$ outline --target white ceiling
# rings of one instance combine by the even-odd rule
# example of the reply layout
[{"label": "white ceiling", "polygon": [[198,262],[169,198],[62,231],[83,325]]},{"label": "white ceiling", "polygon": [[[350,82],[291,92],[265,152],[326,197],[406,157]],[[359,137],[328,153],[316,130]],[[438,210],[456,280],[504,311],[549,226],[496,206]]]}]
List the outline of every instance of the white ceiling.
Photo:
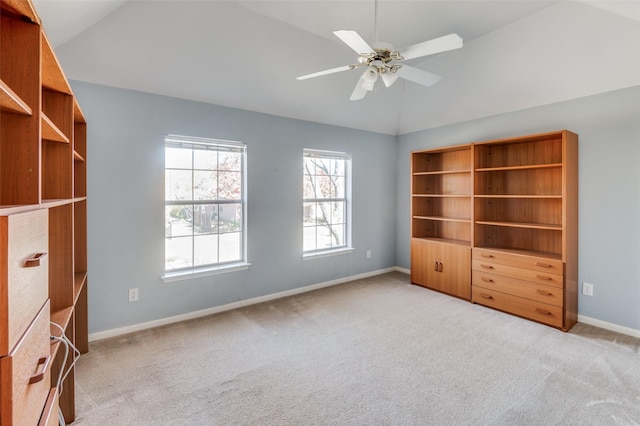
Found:
[{"label": "white ceiling", "polygon": [[464,48],[409,62],[414,66],[443,76],[439,83],[429,88],[401,80],[390,88],[380,87],[360,102],[347,100],[361,72],[350,71],[298,82],[296,76],[356,62],[356,54],[331,34],[335,29],[354,29],[372,44],[376,40],[374,0],[200,1],[170,0],[35,0],[36,7],[67,76],[71,79],[177,97],[277,115],[395,135],[634,86],[640,85],[640,0],[571,1],[479,0],[462,1],[398,0],[378,0],[377,38],[399,48],[456,31],[464,40]]}]

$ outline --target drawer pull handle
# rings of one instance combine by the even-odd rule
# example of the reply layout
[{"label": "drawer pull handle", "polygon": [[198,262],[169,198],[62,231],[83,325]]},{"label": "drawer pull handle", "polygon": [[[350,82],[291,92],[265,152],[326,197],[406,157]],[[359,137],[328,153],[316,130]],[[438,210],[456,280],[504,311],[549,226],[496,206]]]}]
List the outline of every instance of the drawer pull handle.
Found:
[{"label": "drawer pull handle", "polygon": [[494,267],[490,265],[483,264],[479,265],[483,268],[488,269],[494,269]]},{"label": "drawer pull handle", "polygon": [[537,292],[539,294],[547,296],[552,296],[553,294],[553,293],[543,290],[538,289]]},{"label": "drawer pull handle", "polygon": [[551,277],[544,276],[540,275],[536,275],[536,278],[541,279],[539,280],[551,281],[554,279]]},{"label": "drawer pull handle", "polygon": [[30,377],[29,382],[29,384],[33,384],[41,381],[44,379],[44,375],[46,371],[51,359],[51,358],[50,354],[48,356],[40,358],[38,361],[38,366],[42,366],[43,367],[39,368],[40,372]]},{"label": "drawer pull handle", "polygon": [[436,271],[437,273],[438,269],[438,263],[436,260],[434,263],[434,271]]},{"label": "drawer pull handle", "polygon": [[535,265],[541,267],[547,268],[551,268],[554,267],[550,264],[540,262],[536,262]]},{"label": "drawer pull handle", "polygon": [[40,266],[41,262],[41,258],[42,259],[48,254],[45,252],[41,253],[37,253],[26,259],[24,263],[24,267],[35,267]]},{"label": "drawer pull handle", "polygon": [[490,254],[484,253],[480,253],[481,258],[482,257],[489,258],[494,258],[494,256]]},{"label": "drawer pull handle", "polygon": [[537,312],[544,315],[552,315],[552,313],[546,310],[540,308],[536,308],[536,312]]},{"label": "drawer pull handle", "polygon": [[443,264],[440,262],[438,262],[438,270],[439,272],[443,272]]},{"label": "drawer pull handle", "polygon": [[489,278],[483,277],[481,277],[481,279],[482,281],[491,283],[495,281],[494,280]]},{"label": "drawer pull handle", "polygon": [[494,298],[490,295],[482,293],[480,293],[480,296],[483,298],[488,299],[492,299]]}]

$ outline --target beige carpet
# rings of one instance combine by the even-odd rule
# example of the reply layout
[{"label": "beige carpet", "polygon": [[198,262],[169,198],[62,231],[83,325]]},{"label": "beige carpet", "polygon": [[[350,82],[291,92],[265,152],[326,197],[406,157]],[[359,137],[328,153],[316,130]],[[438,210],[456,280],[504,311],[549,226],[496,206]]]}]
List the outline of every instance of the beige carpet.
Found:
[{"label": "beige carpet", "polygon": [[411,285],[406,274],[392,273],[199,319],[90,344],[91,352],[80,359],[77,371],[77,425],[521,425],[585,424],[640,425],[640,340],[579,324],[569,334]]}]

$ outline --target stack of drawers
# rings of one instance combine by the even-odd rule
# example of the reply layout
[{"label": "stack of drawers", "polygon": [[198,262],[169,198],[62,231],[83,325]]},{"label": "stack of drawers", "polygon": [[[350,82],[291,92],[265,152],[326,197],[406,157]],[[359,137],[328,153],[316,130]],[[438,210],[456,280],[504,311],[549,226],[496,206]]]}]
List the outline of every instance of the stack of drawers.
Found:
[{"label": "stack of drawers", "polygon": [[523,255],[497,250],[472,248],[472,302],[484,305],[556,327],[563,328],[564,309],[564,265],[562,261],[548,258]]},{"label": "stack of drawers", "polygon": [[0,216],[0,326],[0,425],[5,426],[58,425],[56,392],[51,387],[51,376],[49,367],[51,358],[50,331],[50,315],[47,254],[48,248],[48,210],[42,209],[4,216]]}]

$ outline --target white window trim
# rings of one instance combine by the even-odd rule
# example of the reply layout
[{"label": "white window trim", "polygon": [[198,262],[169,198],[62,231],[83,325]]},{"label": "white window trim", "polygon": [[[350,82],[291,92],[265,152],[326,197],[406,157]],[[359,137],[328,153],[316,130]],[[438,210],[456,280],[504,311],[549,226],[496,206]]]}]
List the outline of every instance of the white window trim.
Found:
[{"label": "white window trim", "polygon": [[[303,159],[306,154],[322,157],[342,158],[347,160],[345,188],[346,217],[345,244],[344,246],[334,248],[304,251],[303,248],[302,256],[304,260],[315,258],[319,258],[349,253],[355,250],[352,246],[352,157],[351,153],[335,151],[309,149],[303,148]],[[305,200],[303,199],[303,205]]]},{"label": "white window trim", "polygon": [[247,221],[247,148],[246,143],[219,139],[184,136],[172,134],[165,134],[164,147],[169,142],[175,143],[200,144],[208,145],[213,144],[235,148],[240,148],[243,150],[242,163],[242,228],[242,259],[236,262],[230,263],[209,265],[173,270],[165,271],[161,278],[163,282],[170,282],[196,278],[206,276],[216,275],[248,269],[252,264],[248,262],[247,235],[248,226]]},{"label": "white window trim", "polygon": [[214,266],[202,268],[197,268],[186,270],[182,270],[175,272],[169,272],[160,277],[162,281],[166,283],[186,280],[209,276],[217,275],[249,269],[252,263],[242,262],[227,264],[218,266]]}]

